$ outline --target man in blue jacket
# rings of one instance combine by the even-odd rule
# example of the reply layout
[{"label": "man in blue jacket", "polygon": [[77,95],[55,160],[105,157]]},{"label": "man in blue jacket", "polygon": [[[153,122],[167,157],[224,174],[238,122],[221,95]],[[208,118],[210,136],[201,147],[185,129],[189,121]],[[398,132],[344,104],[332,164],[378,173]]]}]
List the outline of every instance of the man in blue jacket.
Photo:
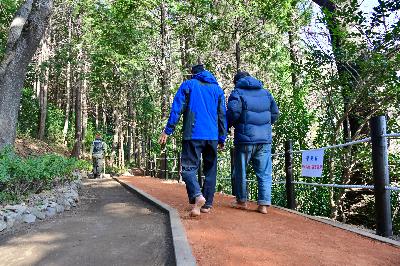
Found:
[{"label": "man in blue jacket", "polygon": [[[160,144],[165,144],[168,136],[173,133],[182,113],[183,115],[182,170],[182,177],[186,185],[189,203],[194,204],[190,214],[193,216],[199,216],[201,212],[208,213],[212,207],[216,184],[217,162],[217,146],[223,147],[225,141],[227,128],[226,121],[226,112],[224,92],[220,87],[216,79],[210,72],[205,70],[203,65],[197,65],[192,67],[192,78],[182,83],[175,96],[172,106],[168,122],[159,140]],[[197,179],[197,174],[200,162],[201,154],[203,159],[203,171],[205,178],[202,191]]]},{"label": "man in blue jacket", "polygon": [[248,72],[238,72],[234,78],[235,87],[228,100],[228,108],[227,112],[228,128],[234,126],[234,138],[235,150],[234,167],[235,189],[236,200],[235,207],[247,209],[247,200],[246,171],[248,163],[251,162],[257,177],[258,185],[258,211],[264,214],[267,214],[267,208],[271,203],[272,164],[271,159],[272,125],[278,118],[279,112],[277,105],[273,97],[268,90],[264,89],[262,83],[255,78],[250,76]]}]

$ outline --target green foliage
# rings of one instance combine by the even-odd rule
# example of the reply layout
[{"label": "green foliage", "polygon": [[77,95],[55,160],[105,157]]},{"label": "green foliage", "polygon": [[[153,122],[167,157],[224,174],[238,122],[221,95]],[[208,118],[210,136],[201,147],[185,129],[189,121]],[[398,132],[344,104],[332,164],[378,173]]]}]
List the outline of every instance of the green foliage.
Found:
[{"label": "green foliage", "polygon": [[26,135],[32,137],[36,137],[38,129],[39,106],[34,90],[31,88],[24,88],[22,92],[19,115],[18,120],[18,133],[21,135]]},{"label": "green foliage", "polygon": [[[113,157],[114,165],[106,167],[108,172],[120,173],[118,153],[120,146],[127,153],[128,125],[135,130],[132,134],[135,147],[131,152],[136,159],[125,164],[143,168],[147,158],[159,157],[164,148],[157,144],[159,134],[166,122],[166,118],[160,119],[163,99],[169,104],[180,83],[187,77],[188,67],[199,59],[214,73],[228,96],[233,87],[232,78],[236,71],[236,48],[240,46],[241,68],[261,80],[277,101],[281,114],[273,130],[274,135],[273,150],[282,153],[284,141],[291,139],[295,150],[319,147],[343,142],[346,138],[357,139],[369,136],[368,119],[373,115],[387,113],[390,119],[388,127],[391,132],[399,132],[400,79],[398,75],[400,60],[398,43],[400,30],[400,21],[389,22],[400,8],[398,0],[380,0],[371,15],[361,11],[359,1],[337,1],[337,10],[332,13],[326,10],[319,16],[309,1],[286,0],[278,1],[267,0],[243,1],[231,0],[165,1],[166,11],[167,44],[163,52],[161,38],[161,2],[153,0],[100,0],[66,1],[56,0],[56,11],[51,21],[52,45],[51,58],[31,68],[30,78],[23,93],[18,129],[20,134],[36,137],[38,128],[39,108],[32,83],[38,76],[37,69],[50,68],[48,115],[46,125],[46,137],[49,141],[59,143],[63,138],[62,134],[66,103],[62,101],[68,79],[72,84],[71,97],[78,85],[87,84],[88,124],[83,142],[87,151],[96,131],[101,131]],[[345,190],[296,185],[298,209],[309,214],[327,216],[351,223],[373,226],[373,201],[366,191],[353,192]],[[295,156],[293,172],[297,181],[329,183],[371,184],[370,145],[359,145],[351,150],[338,150],[326,151],[323,178],[301,178],[299,156]],[[3,52],[9,23],[18,1],[5,0],[0,2],[0,56]],[[233,145],[230,138],[226,151],[220,153],[217,190],[230,193],[230,178],[229,148]],[[392,184],[399,184],[400,168],[399,147],[395,146],[389,158]],[[181,142],[180,123],[174,136],[170,137],[166,149],[168,157],[175,157]],[[69,149],[74,145],[75,118],[74,108],[71,101],[69,127],[66,137]],[[277,182],[284,179],[284,157],[274,157],[273,177]],[[273,203],[285,206],[285,187],[281,184],[273,184]],[[398,233],[400,224],[398,194],[393,193],[393,223]],[[166,92],[161,89],[161,74],[165,66],[168,76]],[[253,181],[249,186],[249,195],[253,200],[257,197],[256,185]],[[310,24],[315,19],[330,27],[329,31]],[[4,177],[11,173],[9,168],[0,165],[0,173]],[[351,134],[344,136],[344,121],[351,126]],[[168,171],[176,171],[178,163],[169,161]],[[126,113],[129,100],[135,114]],[[69,76],[66,70],[69,65],[72,70]],[[255,179],[250,169],[249,179]],[[88,66],[88,72],[83,71],[83,66]],[[95,129],[95,119],[100,127]],[[348,168],[350,179],[345,175]],[[290,44],[289,31],[293,39]],[[35,168],[27,162],[27,167]]]},{"label": "green foliage", "polygon": [[9,29],[9,25],[10,25],[14,15],[22,1],[18,0],[2,0],[0,3],[0,62],[3,57],[5,50],[7,40],[7,36]]},{"label": "green foliage", "polygon": [[88,170],[90,167],[87,162],[74,159],[75,158],[66,158],[58,155],[50,154],[42,156],[26,158],[27,159],[21,158],[14,153],[11,148],[5,148],[0,153],[0,202],[11,199],[16,200],[31,193],[38,193],[43,190],[52,188],[55,185],[73,180],[72,172],[75,170]]},{"label": "green foliage", "polygon": [[[22,94],[19,113],[18,126],[17,130],[20,136],[27,136],[33,138],[37,137],[39,116],[40,112],[39,107],[38,100],[33,89],[31,88],[24,88]],[[64,112],[53,104],[49,102],[47,110],[46,127],[45,136],[48,141],[55,144],[62,144],[63,137],[63,133],[64,121],[65,116]],[[73,127],[68,138],[73,139],[71,135],[73,132]],[[70,122],[73,125],[73,116]]]},{"label": "green foliage", "polygon": [[49,104],[48,107],[47,111],[46,128],[46,138],[52,143],[62,145],[63,136],[64,118],[65,116],[63,111],[52,104]]}]

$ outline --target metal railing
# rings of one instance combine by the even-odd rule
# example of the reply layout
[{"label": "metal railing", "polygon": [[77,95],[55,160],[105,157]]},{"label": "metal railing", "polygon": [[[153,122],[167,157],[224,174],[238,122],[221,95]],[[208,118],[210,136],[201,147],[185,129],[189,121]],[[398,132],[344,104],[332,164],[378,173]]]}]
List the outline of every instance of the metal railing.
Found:
[{"label": "metal railing", "polygon": [[[293,150],[293,144],[291,140],[285,141],[285,151],[272,154],[272,157],[284,156],[285,160],[285,180],[281,180],[273,182],[275,184],[285,184],[286,203],[286,207],[292,209],[296,209],[295,185],[303,185],[317,187],[324,187],[350,189],[373,190],[375,199],[376,221],[376,231],[378,235],[385,236],[392,236],[392,230],[391,207],[390,191],[400,191],[400,187],[390,186],[389,179],[388,150],[387,138],[400,138],[400,133],[386,133],[386,121],[384,116],[375,117],[370,120],[371,137],[344,143],[313,149],[318,150],[337,149],[371,141],[372,147],[373,181],[373,185],[357,184],[338,184],[334,183],[330,184],[296,181],[293,178],[293,154],[300,154],[307,150]],[[175,157],[169,157],[165,151],[159,158],[155,156],[148,161],[148,167],[145,174],[166,179],[176,172],[175,179],[182,181],[180,174],[181,170],[181,166],[180,153],[177,153]],[[233,196],[235,188],[233,173],[233,149],[230,149],[229,158],[224,158],[225,162],[229,160],[230,168],[230,177],[223,177],[218,179],[225,182],[230,180],[231,190]],[[201,167],[199,167],[198,176],[199,184],[202,185],[204,181]],[[168,165],[169,160],[175,167],[170,168]],[[250,183],[258,182],[255,180],[246,180]]]}]

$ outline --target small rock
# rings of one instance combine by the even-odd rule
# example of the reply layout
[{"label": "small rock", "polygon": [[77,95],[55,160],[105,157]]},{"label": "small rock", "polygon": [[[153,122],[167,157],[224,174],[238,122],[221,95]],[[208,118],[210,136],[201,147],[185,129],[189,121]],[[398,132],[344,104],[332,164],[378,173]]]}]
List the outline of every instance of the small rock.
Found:
[{"label": "small rock", "polygon": [[71,189],[75,191],[78,190],[78,187],[76,183],[74,181],[73,184],[72,182],[70,186],[71,188]]},{"label": "small rock", "polygon": [[78,198],[79,196],[78,192],[75,190],[71,189],[67,194],[66,192],[66,197]]},{"label": "small rock", "polygon": [[22,216],[22,220],[26,223],[34,223],[36,220],[36,216],[32,214],[25,214]]},{"label": "small rock", "polygon": [[7,223],[3,221],[0,221],[0,232],[6,229],[7,227]]},{"label": "small rock", "polygon": [[77,205],[75,201],[73,199],[71,203],[70,201],[71,207],[76,207]]},{"label": "small rock", "polygon": [[15,222],[16,222],[15,218],[14,218],[11,216],[5,216],[4,219],[5,223],[6,221],[7,227],[13,227]]},{"label": "small rock", "polygon": [[52,201],[50,203],[49,201],[48,207],[55,208],[57,205],[57,203]]},{"label": "small rock", "polygon": [[57,192],[61,193],[65,193],[68,192],[68,188],[64,187],[61,187],[57,189]]},{"label": "small rock", "polygon": [[56,215],[56,209],[51,207],[48,207],[45,212],[47,218],[48,217],[52,217]]},{"label": "small rock", "polygon": [[87,179],[88,177],[88,176],[87,172],[82,172],[81,174],[81,178],[83,178]]},{"label": "small rock", "polygon": [[62,205],[58,205],[58,203],[55,208],[57,213],[61,213],[64,212],[64,207]]},{"label": "small rock", "polygon": [[22,220],[22,213],[19,213],[9,212],[4,216],[4,220],[7,222],[12,222],[10,223],[14,224],[14,222],[18,222]]},{"label": "small rock", "polygon": [[64,199],[61,205],[63,205],[65,209],[65,210],[69,211],[71,209],[71,205],[69,201],[66,199]]},{"label": "small rock", "polygon": [[38,205],[36,208],[40,211],[45,211],[47,209],[48,205],[46,204],[44,205]]},{"label": "small rock", "polygon": [[17,205],[9,205],[5,206],[5,209],[10,210],[17,213],[21,213],[21,214],[28,208],[24,205],[26,204],[19,204]]},{"label": "small rock", "polygon": [[34,207],[30,208],[31,215],[32,214],[38,218],[38,219],[43,220],[45,219],[45,213],[41,211],[37,208],[35,207]]}]

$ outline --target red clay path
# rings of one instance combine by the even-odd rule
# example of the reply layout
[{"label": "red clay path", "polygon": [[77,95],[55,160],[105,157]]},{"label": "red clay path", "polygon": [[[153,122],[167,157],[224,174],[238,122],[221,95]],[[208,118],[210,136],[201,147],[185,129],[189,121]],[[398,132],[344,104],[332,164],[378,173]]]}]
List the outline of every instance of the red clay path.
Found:
[{"label": "red clay path", "polygon": [[377,241],[294,214],[270,207],[266,216],[254,211],[256,206],[252,204],[253,211],[236,210],[230,207],[233,197],[216,193],[215,204],[211,214],[202,214],[200,218],[188,218],[188,206],[185,185],[148,177],[121,177],[120,179],[133,185],[175,208],[179,211],[184,226],[195,257],[199,265],[364,265],[400,265],[400,249]]}]

